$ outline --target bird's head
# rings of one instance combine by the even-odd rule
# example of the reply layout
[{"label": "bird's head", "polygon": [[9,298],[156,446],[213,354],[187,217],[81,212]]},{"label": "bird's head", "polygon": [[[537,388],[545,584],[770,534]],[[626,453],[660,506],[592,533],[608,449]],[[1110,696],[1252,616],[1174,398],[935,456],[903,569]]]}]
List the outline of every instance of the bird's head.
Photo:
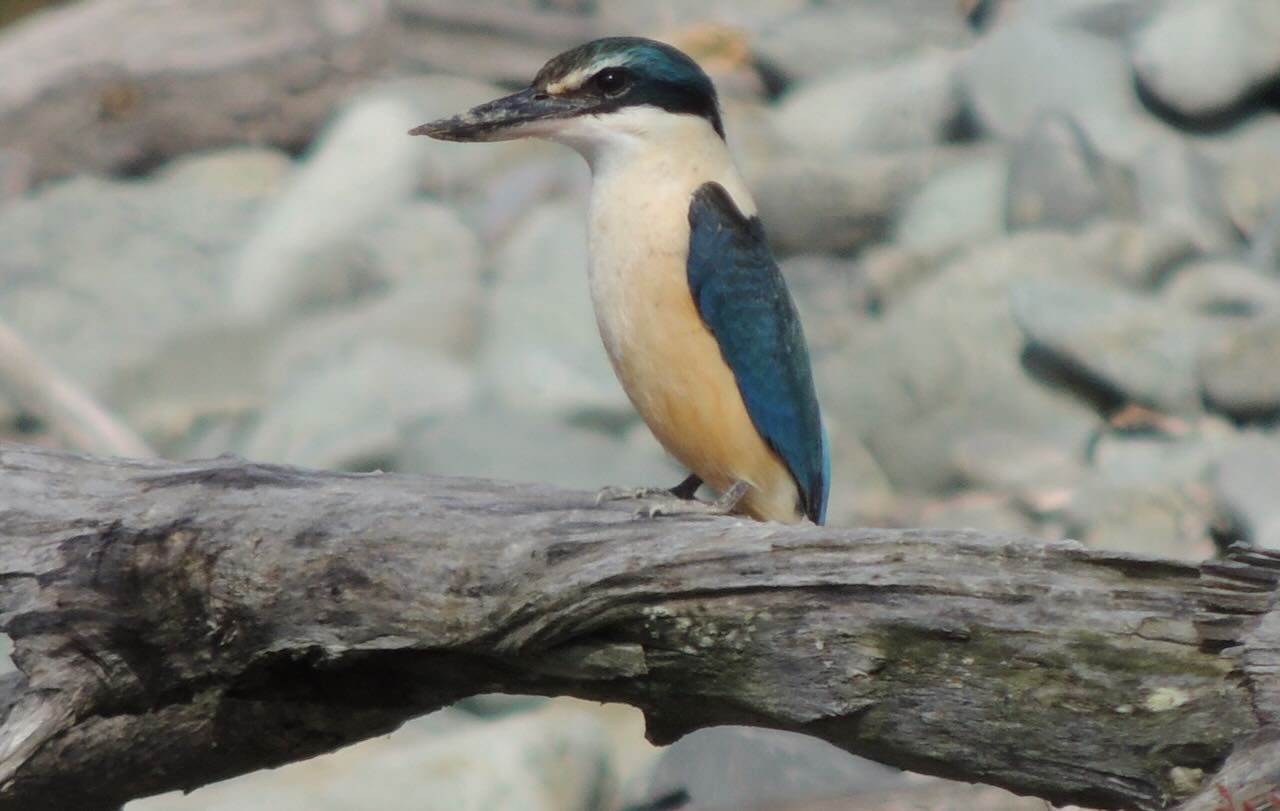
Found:
[{"label": "bird's head", "polygon": [[704,71],[689,56],[664,43],[637,37],[614,37],[595,40],[558,55],[542,66],[528,88],[478,106],[452,118],[434,121],[415,128],[411,133],[451,141],[494,141],[533,137],[566,143],[591,158],[596,149],[630,139],[658,138],[678,120],[688,123],[688,117],[706,123],[722,140],[724,136],[714,85]]}]

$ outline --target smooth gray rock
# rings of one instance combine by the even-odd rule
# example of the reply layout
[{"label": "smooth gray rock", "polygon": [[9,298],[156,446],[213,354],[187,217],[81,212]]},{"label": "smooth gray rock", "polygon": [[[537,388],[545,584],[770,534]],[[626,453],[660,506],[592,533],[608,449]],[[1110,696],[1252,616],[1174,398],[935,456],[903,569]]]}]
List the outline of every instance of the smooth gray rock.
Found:
[{"label": "smooth gray rock", "polygon": [[405,472],[523,481],[594,492],[606,486],[674,486],[686,473],[668,458],[644,426],[638,425],[621,438],[598,427],[571,423],[550,414],[527,410],[503,410],[481,408],[418,421],[408,432],[402,454]]},{"label": "smooth gray rock", "polygon": [[818,355],[839,351],[851,341],[853,336],[867,318],[873,303],[874,292],[854,261],[821,254],[802,254],[782,259],[780,268],[800,312],[803,329],[811,355]]},{"label": "smooth gray rock", "polygon": [[823,402],[823,420],[828,436],[831,461],[831,478],[827,517],[827,524],[834,526],[865,526],[877,524],[880,517],[888,513],[894,500],[893,488],[888,476],[852,426],[846,425],[844,416]]},{"label": "smooth gray rock", "polygon": [[222,320],[157,341],[148,355],[115,371],[103,393],[102,401],[143,437],[164,458],[208,458],[241,446],[255,416],[266,403],[269,387],[266,366],[272,347],[290,335],[294,325],[286,322],[245,324]]},{"label": "smooth gray rock", "polygon": [[351,101],[312,144],[290,183],[264,213],[255,232],[236,257],[230,293],[236,313],[243,318],[260,318],[315,306],[317,302],[338,304],[357,296],[372,284],[354,267],[349,278],[343,277],[347,267],[329,268],[327,273],[313,274],[313,267],[346,239],[352,237],[406,203],[415,190],[425,157],[417,142],[404,134],[422,119],[418,107],[391,93],[371,93]]},{"label": "smooth gray rock", "polygon": [[289,155],[278,149],[262,146],[234,146],[222,149],[184,155],[169,162],[155,173],[156,180],[196,187],[203,191],[250,199],[265,199],[281,191],[286,185],[295,167]]},{"label": "smooth gray rock", "polygon": [[616,420],[629,420],[633,411],[610,366],[599,335],[588,288],[585,228],[586,214],[579,205],[556,202],[540,205],[518,228],[496,256],[494,284],[485,321],[489,328],[480,354],[485,391],[501,405],[512,410],[525,408],[563,414],[595,412]]},{"label": "smooth gray rock", "polygon": [[412,200],[378,218],[360,230],[331,242],[325,251],[306,259],[306,283],[291,292],[290,312],[306,318],[347,315],[353,330],[398,331],[420,346],[432,346],[459,356],[473,356],[479,338],[483,296],[482,275],[486,259],[479,239],[452,208],[425,200]]},{"label": "smooth gray rock", "polygon": [[688,791],[694,808],[761,808],[891,786],[903,781],[902,772],[849,754],[820,739],[785,731],[736,726],[724,726],[696,730],[665,749],[654,768],[647,797],[660,797],[680,788]]},{"label": "smooth gray rock", "polygon": [[21,198],[29,188],[34,179],[34,165],[26,153],[10,149],[0,148],[0,208],[10,202]]},{"label": "smooth gray rock", "polygon": [[851,70],[814,78],[795,87],[777,107],[777,127],[794,151],[816,155],[836,156],[856,152],[924,147],[941,142],[961,109],[954,69],[957,62],[955,54],[939,51],[873,68]]},{"label": "smooth gray rock", "polygon": [[1094,272],[1069,236],[1026,231],[970,251],[944,265],[909,289],[880,319],[865,326],[847,352],[818,360],[819,393],[826,413],[860,437],[896,489],[903,494],[949,492],[963,476],[953,449],[974,431],[995,428],[1080,454],[1097,418],[1081,403],[1030,378],[1020,363],[1024,340],[1009,311],[1009,292],[1019,281],[1041,277],[1076,277]]},{"label": "smooth gray rock", "polygon": [[1062,515],[1067,535],[1094,548],[1165,557],[1194,562],[1209,557],[1214,553],[1209,531],[1213,512],[1200,485],[1194,482],[1148,481],[1119,483],[1100,475],[1077,489]]},{"label": "smooth gray rock", "polygon": [[899,0],[890,4],[878,0],[851,0],[842,3],[811,4],[784,17],[758,31],[752,42],[753,52],[790,78],[814,77],[856,66],[882,65],[911,54],[964,46],[973,39],[959,6],[939,7],[934,0]]},{"label": "smooth gray rock", "polygon": [[1177,306],[1202,312],[1208,315],[1248,317],[1280,313],[1280,281],[1271,275],[1260,272],[1245,262],[1221,259],[1191,261],[1176,268],[1161,291],[1163,298]]},{"label": "smooth gray rock", "polygon": [[1206,317],[1123,289],[1081,279],[1047,278],[1026,281],[1013,291],[1012,311],[1029,344],[1044,353],[1047,362],[1061,368],[1065,376],[1077,378],[1107,399],[1114,396],[1171,414],[1193,416],[1203,412],[1194,370],[1202,342],[1216,331],[1217,325]]},{"label": "smooth gray rock", "polygon": [[1039,116],[1030,129],[1014,142],[1010,157],[1005,207],[1008,228],[1016,229],[1040,227],[1074,229],[1107,215],[1128,213],[1126,190],[1117,172],[1105,163],[1082,129],[1065,114],[1051,112]]},{"label": "smooth gray rock", "polygon": [[748,181],[756,197],[762,219],[774,250],[780,253],[848,252],[881,238],[888,229],[894,212],[924,180],[946,167],[969,160],[982,151],[966,147],[920,149],[888,154],[860,154],[837,161],[796,158],[779,161],[748,175]]},{"label": "smooth gray rock", "polygon": [[423,181],[434,174],[458,174],[474,185],[483,175],[482,168],[493,169],[514,155],[496,146],[489,152],[470,144],[450,144],[406,135],[409,129],[439,115],[463,111],[468,105],[499,95],[502,90],[471,81],[434,77],[429,80],[405,81],[377,87],[351,100],[312,144],[286,187],[271,203],[234,261],[231,294],[236,313],[243,318],[264,318],[276,314],[340,305],[378,288],[380,280],[350,254],[351,244],[373,227],[405,208],[421,186],[436,190],[452,187],[451,180]]},{"label": "smooth gray rock", "polygon": [[1092,447],[1089,462],[1094,473],[1118,484],[1137,484],[1157,482],[1198,482],[1218,458],[1235,447],[1240,441],[1240,434],[1229,420],[1216,415],[1207,415],[1196,419],[1170,421],[1173,430],[1159,431],[1124,431],[1100,427],[1098,438]]},{"label": "smooth gray rock", "polygon": [[1280,489],[1280,439],[1251,433],[1235,451],[1224,456],[1213,469],[1209,481],[1218,510],[1229,526],[1240,532],[1242,536],[1232,540],[1241,540],[1269,549],[1280,549],[1280,499],[1275,498]]},{"label": "smooth gray rock", "polygon": [[324,468],[366,470],[399,468],[404,433],[409,426],[431,416],[459,411],[471,404],[476,390],[474,371],[431,351],[412,349],[385,338],[372,337],[271,376],[273,389],[260,419],[240,452],[252,459]]},{"label": "smooth gray rock", "polygon": [[1045,112],[1061,112],[1076,121],[1105,157],[1125,164],[1134,159],[1150,142],[1170,137],[1168,130],[1145,113],[1132,90],[1128,60],[1122,45],[1077,29],[1021,17],[989,33],[976,44],[960,73],[974,116],[986,132],[1005,138],[1015,138],[1028,131]]},{"label": "smooth gray rock", "polygon": [[1280,114],[1258,118],[1234,137],[1225,137],[1203,144],[1206,153],[1220,152],[1222,171],[1218,192],[1233,223],[1247,237],[1255,237],[1264,226],[1268,214],[1280,206]]},{"label": "smooth gray rock", "polygon": [[893,242],[884,242],[871,245],[859,253],[856,264],[858,274],[866,281],[871,297],[870,307],[877,312],[881,312],[893,306],[917,284],[930,276],[936,268],[936,262],[916,251],[911,250]]},{"label": "smooth gray rock", "polygon": [[1027,434],[1007,431],[998,425],[991,425],[956,438],[951,445],[952,460],[968,485],[981,490],[1017,493],[1030,490],[1039,491],[1071,487],[1085,477],[1085,467],[1081,454],[1072,448],[1040,440]]},{"label": "smooth gray rock", "polygon": [[1151,14],[1166,0],[1016,0],[1017,14],[1033,16],[1054,24],[1068,25],[1122,42],[1147,21]]},{"label": "smooth gray rock", "polygon": [[482,277],[486,263],[484,249],[477,237],[450,207],[427,201],[417,201],[394,213],[362,235],[358,243],[378,277],[384,280],[388,292],[370,305],[368,322],[382,329],[391,329],[416,346],[430,346],[460,357],[474,356],[480,336],[485,291]]},{"label": "smooth gray rock", "polygon": [[1101,435],[1091,454],[1092,475],[1076,491],[1061,515],[1068,533],[1096,547],[1196,561],[1211,557],[1215,550],[1211,530],[1217,522],[1205,480],[1218,461],[1242,445],[1243,439],[1228,421],[1213,416],[1184,421],[1172,431],[1133,433],[1109,431]]},{"label": "smooth gray rock", "polygon": [[1196,248],[1189,234],[1171,225],[1147,225],[1131,220],[1105,219],[1088,226],[1079,234],[1077,243],[1093,266],[1106,269],[1112,278],[1128,287],[1146,289],[1155,287],[1180,263],[1196,254]]},{"label": "smooth gray rock", "polygon": [[1038,535],[1039,529],[1034,519],[1016,503],[1014,498],[1006,494],[975,491],[969,491],[954,496],[932,500],[925,504],[912,516],[911,525],[926,528],[979,530],[985,532]]},{"label": "smooth gray rock", "polygon": [[943,255],[965,245],[992,241],[1005,233],[1006,211],[1005,190],[1009,175],[1009,162],[1007,156],[997,153],[982,156],[943,170],[927,180],[906,202],[895,225],[895,241],[909,250],[925,256]]},{"label": "smooth gray rock", "polygon": [[471,696],[455,703],[452,707],[487,720],[502,718],[538,709],[545,706],[551,699],[541,696],[489,693]]},{"label": "smooth gray rock", "polygon": [[[631,0],[570,0],[557,3],[561,10],[576,7],[593,16],[609,30],[632,31],[683,30],[686,26],[693,28],[717,17],[723,10],[719,0],[652,0],[639,4]],[[735,31],[754,32],[770,27],[795,12],[795,0],[752,0],[748,2],[735,4],[733,19]],[[541,5],[546,7],[546,0],[541,0]]]},{"label": "smooth gray rock", "polygon": [[445,199],[479,235],[486,246],[498,245],[505,241],[530,213],[542,203],[558,198],[585,199],[590,189],[590,173],[584,161],[572,150],[559,148],[542,155],[532,156],[509,167],[491,170],[488,178],[469,194],[445,194]]},{"label": "smooth gray rock", "polygon": [[1198,376],[1205,401],[1211,408],[1238,419],[1272,419],[1280,415],[1280,320],[1274,317],[1257,323],[1249,324],[1213,337],[1205,344],[1197,366]]},{"label": "smooth gray rock", "polygon": [[1234,106],[1256,87],[1280,74],[1280,5],[1270,0],[1174,0],[1166,4],[1136,36],[1132,48],[1132,60],[1138,79],[1163,103],[1184,116],[1210,116]]},{"label": "smooth gray rock", "polygon": [[1239,245],[1239,237],[1218,194],[1218,171],[1191,143],[1165,141],[1150,146],[1141,153],[1133,165],[1141,221],[1147,226],[1177,231],[1186,234],[1198,252],[1208,254],[1230,251]]},{"label": "smooth gray rock", "polygon": [[116,182],[79,178],[44,187],[39,194],[0,208],[0,318],[33,345],[49,363],[92,392],[101,394],[116,371],[150,357],[156,345],[176,334],[226,318],[225,263],[231,250],[249,230],[256,207],[251,202],[168,183],[146,181]]},{"label": "smooth gray rock", "polygon": [[250,808],[269,808],[275,811],[343,811],[370,808],[398,811],[600,811],[602,799],[615,793],[618,779],[611,759],[609,729],[589,712],[553,704],[544,709],[487,723],[476,721],[460,710],[447,710],[405,725],[397,732],[278,770],[266,770],[198,789],[189,795],[173,793],[127,804],[126,811],[239,811]]},{"label": "smooth gray rock", "polygon": [[775,106],[753,101],[728,98],[721,100],[721,109],[728,147],[739,169],[746,175],[752,175],[767,168],[777,161],[793,154],[793,148],[779,130],[779,120]]},{"label": "smooth gray rock", "polygon": [[1248,250],[1248,260],[1251,266],[1257,270],[1272,276],[1280,276],[1280,201],[1276,201],[1264,215],[1256,231],[1252,236]]}]

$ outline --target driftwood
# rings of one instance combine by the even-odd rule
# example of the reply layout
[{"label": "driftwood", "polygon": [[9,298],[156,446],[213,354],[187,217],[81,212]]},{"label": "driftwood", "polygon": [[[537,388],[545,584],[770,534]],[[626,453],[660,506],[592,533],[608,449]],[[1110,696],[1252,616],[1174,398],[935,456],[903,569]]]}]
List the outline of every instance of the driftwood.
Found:
[{"label": "driftwood", "polygon": [[1213,809],[1220,781],[1240,799],[1261,796],[1280,781],[1275,723],[1280,614],[1272,609],[1280,556],[1240,547],[1231,559],[1198,566],[970,532],[787,527],[702,514],[638,518],[633,504],[594,505],[591,495],[476,480],[319,472],[222,459],[190,463],[101,459],[3,444],[0,448],[0,625],[13,638],[18,671],[0,679],[0,809],[113,808],[130,798],[204,783],[334,749],[471,694],[490,691],[569,695],[635,704],[645,712],[650,736],[659,743],[706,724],[741,723],[798,730],[890,764],[1100,807],[1165,808],[1194,794],[1186,809]]},{"label": "driftwood", "polygon": [[559,9],[545,0],[448,2],[423,0],[84,0],[27,18],[0,33],[0,143],[23,158],[35,180],[81,172],[124,172],[145,170],[178,154],[230,144],[269,143],[291,149],[307,143],[334,106],[357,86],[392,76],[431,70],[502,81],[526,81],[550,54],[596,35],[597,22],[573,8]]}]

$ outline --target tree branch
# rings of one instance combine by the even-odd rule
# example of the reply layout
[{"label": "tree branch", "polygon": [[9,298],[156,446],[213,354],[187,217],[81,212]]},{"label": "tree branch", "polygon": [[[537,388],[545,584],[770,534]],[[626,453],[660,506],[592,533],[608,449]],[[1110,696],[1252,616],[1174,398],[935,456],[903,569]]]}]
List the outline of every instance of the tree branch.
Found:
[{"label": "tree branch", "polygon": [[1188,808],[1213,808],[1213,772],[1249,791],[1276,785],[1276,759],[1265,759],[1276,711],[1280,618],[1272,609],[1280,558],[1251,548],[1203,567],[970,532],[789,527],[698,515],[641,519],[630,505],[593,506],[590,495],[475,480],[315,472],[227,459],[190,463],[100,459],[0,444],[0,625],[13,637],[20,674],[0,683],[0,809],[111,808],[129,799],[307,757],[390,729],[414,716],[480,691],[562,694],[632,703],[646,712],[651,738],[661,743],[705,724],[742,723],[800,730],[877,760],[945,776],[988,782],[1053,800],[1107,807],[1163,808],[1198,790]]}]

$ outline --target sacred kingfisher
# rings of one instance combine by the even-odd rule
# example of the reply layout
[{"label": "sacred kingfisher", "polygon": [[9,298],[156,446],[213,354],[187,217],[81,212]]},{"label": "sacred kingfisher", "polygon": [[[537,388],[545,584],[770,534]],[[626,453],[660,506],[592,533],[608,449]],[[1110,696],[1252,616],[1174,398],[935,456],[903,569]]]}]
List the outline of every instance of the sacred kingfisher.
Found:
[{"label": "sacred kingfisher", "polygon": [[719,505],[763,520],[824,523],[829,485],[829,453],[798,313],[768,245],[751,196],[727,149],[716,92],[710,78],[690,57],[668,45],[644,38],[612,37],[593,41],[554,57],[540,69],[529,87],[451,118],[424,124],[410,132],[450,141],[498,141],[534,136],[568,145],[585,157],[593,176],[589,207],[589,284],[599,330],[615,372],[632,403],[664,448],[691,471],[689,478],[667,492],[688,499],[703,481],[722,494]]}]

